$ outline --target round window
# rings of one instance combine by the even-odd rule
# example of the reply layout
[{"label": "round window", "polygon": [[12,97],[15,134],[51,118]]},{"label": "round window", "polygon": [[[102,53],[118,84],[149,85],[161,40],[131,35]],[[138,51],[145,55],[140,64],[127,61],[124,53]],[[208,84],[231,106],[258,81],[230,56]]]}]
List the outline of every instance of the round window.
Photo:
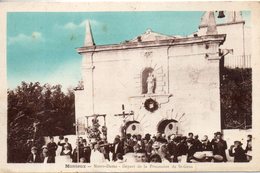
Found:
[{"label": "round window", "polygon": [[173,129],[173,125],[172,124],[168,124],[170,125],[168,126],[171,131]]},{"label": "round window", "polygon": [[136,125],[132,125],[132,129],[133,131],[136,130]]}]

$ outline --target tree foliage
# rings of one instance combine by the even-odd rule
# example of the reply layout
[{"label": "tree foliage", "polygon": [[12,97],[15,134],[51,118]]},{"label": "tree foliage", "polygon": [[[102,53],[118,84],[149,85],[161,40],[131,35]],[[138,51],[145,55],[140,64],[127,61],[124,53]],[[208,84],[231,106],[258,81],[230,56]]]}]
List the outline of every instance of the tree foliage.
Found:
[{"label": "tree foliage", "polygon": [[222,78],[220,91],[221,97],[221,101],[222,129],[246,129],[252,127],[252,69],[240,69],[238,68],[234,69],[224,68],[222,74]]},{"label": "tree foliage", "polygon": [[44,143],[43,136],[51,136],[58,135],[75,134],[75,129],[73,125],[75,121],[75,114],[74,95],[73,91],[69,90],[66,94],[61,90],[61,85],[51,86],[48,84],[41,85],[38,82],[34,83],[30,83],[22,82],[20,86],[19,86],[13,90],[8,90],[8,162],[24,162],[27,154],[30,150],[31,145],[35,145],[40,148]]}]

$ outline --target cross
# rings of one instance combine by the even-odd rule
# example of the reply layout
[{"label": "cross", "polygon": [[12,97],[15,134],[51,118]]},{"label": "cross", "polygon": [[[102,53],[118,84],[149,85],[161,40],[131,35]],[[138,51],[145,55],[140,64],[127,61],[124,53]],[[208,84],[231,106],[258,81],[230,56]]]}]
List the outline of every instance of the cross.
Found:
[{"label": "cross", "polygon": [[76,129],[76,131],[79,125],[80,125],[77,119],[75,124],[74,122],[73,125]]},{"label": "cross", "polygon": [[122,105],[122,114],[116,114],[113,116],[122,116],[124,120],[123,121],[125,122],[126,117],[132,115],[134,115],[134,112],[132,111],[128,112],[130,113],[125,113],[125,108],[123,103]]}]

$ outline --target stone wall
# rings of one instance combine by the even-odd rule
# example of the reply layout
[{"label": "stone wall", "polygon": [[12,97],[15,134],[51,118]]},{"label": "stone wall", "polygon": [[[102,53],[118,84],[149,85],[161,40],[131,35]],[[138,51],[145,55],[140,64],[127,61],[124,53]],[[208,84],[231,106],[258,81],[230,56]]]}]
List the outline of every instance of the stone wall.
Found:
[{"label": "stone wall", "polygon": [[[83,53],[82,69],[84,84],[84,90],[77,94],[76,105],[79,104],[75,109],[84,109],[84,111],[75,111],[85,115],[100,114],[107,114],[108,140],[111,142],[115,135],[120,134],[120,128],[123,123],[122,117],[117,117],[113,115],[122,113],[121,104],[125,105],[125,112],[134,111],[134,116],[129,116],[128,120],[136,120],[140,122],[142,127],[142,134],[148,133],[156,135],[158,123],[163,119],[175,119],[179,121],[178,133],[186,135],[191,131],[200,136],[206,134],[211,137],[215,131],[220,131],[220,106],[219,83],[219,67],[218,46],[223,36],[221,38],[217,42],[213,36],[207,41],[196,38],[194,43],[193,38],[189,38],[188,43],[169,45],[163,45],[149,46],[130,48],[123,47],[119,49],[113,49],[111,45],[111,50],[99,51],[98,48],[92,52]],[[142,71],[148,67],[153,68],[156,81],[155,93],[151,95],[147,94],[142,94]],[[151,112],[147,111],[144,107],[144,101],[149,98],[155,99],[159,106],[158,110]]]}]

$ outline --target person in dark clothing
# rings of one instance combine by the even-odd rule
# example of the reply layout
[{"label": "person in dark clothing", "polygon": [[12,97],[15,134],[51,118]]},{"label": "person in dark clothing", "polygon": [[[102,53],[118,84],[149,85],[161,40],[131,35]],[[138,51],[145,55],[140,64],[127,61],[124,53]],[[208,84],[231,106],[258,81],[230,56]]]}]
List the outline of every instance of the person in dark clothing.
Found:
[{"label": "person in dark clothing", "polygon": [[210,141],[209,140],[207,135],[204,135],[204,136],[201,141],[202,142],[201,147],[201,151],[212,151],[213,149],[212,150],[212,145]]},{"label": "person in dark clothing", "polygon": [[170,142],[168,143],[167,148],[169,154],[170,160],[169,158],[170,162],[178,162],[177,157],[177,147],[175,143],[174,142],[175,137],[176,136],[172,135],[170,137]]},{"label": "person in dark clothing", "polygon": [[191,132],[189,132],[188,135],[188,139],[190,140],[194,140],[194,134]]},{"label": "person in dark clothing", "polygon": [[227,149],[227,145],[226,141],[221,138],[223,137],[222,133],[218,132],[216,134],[216,140],[214,140],[213,147],[213,155],[218,155],[222,157],[224,159],[219,160],[215,160],[215,162],[223,162],[221,161],[226,162],[227,160],[227,159],[225,151]]},{"label": "person in dark clothing", "polygon": [[[77,161],[77,157],[78,157],[78,151],[77,151],[77,147],[76,148],[75,147],[72,153],[71,157],[72,157],[72,162],[75,163],[79,162]],[[79,158],[81,158],[81,154],[79,155]],[[80,152],[81,153],[81,152]]]},{"label": "person in dark clothing", "polygon": [[90,146],[86,145],[88,146],[84,146],[83,153],[84,158],[86,159],[86,163],[90,163],[91,151],[91,150]]},{"label": "person in dark clothing", "polygon": [[41,163],[55,163],[55,158],[53,156],[49,155],[49,153],[47,147],[43,147],[43,150],[40,156],[41,158]]},{"label": "person in dark clothing", "polygon": [[162,143],[167,143],[167,139],[164,138],[160,132],[158,132],[156,136],[156,141]]},{"label": "person in dark clothing", "polygon": [[64,136],[60,135],[62,136],[59,136],[59,140],[57,144],[59,146],[63,146],[64,144]]},{"label": "person in dark clothing", "polygon": [[112,158],[115,162],[116,160],[116,155],[119,153],[124,154],[123,142],[119,139],[121,138],[116,137],[114,140],[114,142],[112,150],[113,156],[112,157],[114,158]]},{"label": "person in dark clothing", "polygon": [[194,144],[194,140],[188,139],[187,140],[187,144],[188,148],[187,153],[187,162],[191,162],[191,159],[195,158],[193,156],[196,152],[197,150],[195,145]]},{"label": "person in dark clothing", "polygon": [[[83,157],[84,157],[83,154],[83,148],[81,143],[80,145],[78,141],[76,144],[76,146],[73,151],[72,154],[71,158],[72,156],[72,161],[73,163],[77,163],[77,159],[79,158],[79,159]],[[78,149],[78,144],[80,146]],[[79,155],[78,157],[78,153],[79,151]]]},{"label": "person in dark clothing", "polygon": [[140,148],[140,149],[144,150],[145,149],[145,145],[142,139],[142,137],[139,133],[137,136],[137,140],[135,146],[137,146],[137,144]]},{"label": "person in dark clothing", "polygon": [[247,144],[245,149],[247,157],[247,160],[250,161],[252,160],[252,135],[248,135],[247,138]]},{"label": "person in dark clothing", "polygon": [[242,147],[241,148],[242,144],[240,141],[236,141],[235,140],[234,145],[231,146],[229,150],[229,155],[232,157],[234,157],[234,162],[247,162],[247,159],[246,152]]},{"label": "person in dark clothing", "polygon": [[88,163],[90,163],[91,149],[89,145],[87,144],[87,140],[86,139],[82,139],[82,145],[80,145],[80,153],[83,153],[81,155],[83,156],[79,158],[85,157],[83,158],[85,158],[85,162]]},{"label": "person in dark clothing", "polygon": [[186,137],[176,137],[175,140],[176,138],[176,143],[175,141],[177,148],[177,156],[179,156],[186,155],[187,153],[188,147],[186,141]]},{"label": "person in dark clothing", "polygon": [[31,149],[31,153],[28,157],[27,159],[27,163],[41,163],[41,159],[39,154],[37,152],[37,148],[33,146]]},{"label": "person in dark clothing", "polygon": [[151,142],[146,139],[148,138],[144,138],[143,141],[143,145],[145,146],[141,147],[146,151],[147,155],[148,159],[149,158],[152,152],[152,143]]},{"label": "person in dark clothing", "polygon": [[147,133],[147,135],[146,133],[144,138],[149,142],[151,139],[151,134]]},{"label": "person in dark clothing", "polygon": [[124,153],[133,152],[134,151],[133,147],[135,144],[132,138],[131,139],[131,134],[126,134],[126,138],[124,142]]},{"label": "person in dark clothing", "polygon": [[54,158],[55,161],[56,151],[58,147],[56,143],[55,144],[54,139],[51,135],[50,137],[50,141],[47,145],[48,153],[49,156]]},{"label": "person in dark clothing", "polygon": [[68,138],[64,138],[64,142],[59,141],[58,144],[58,145],[62,147],[61,152],[65,149],[64,147],[66,144],[69,148],[69,151],[70,149],[72,153],[72,147],[70,143],[68,142]]},{"label": "person in dark clothing", "polygon": [[196,135],[194,137],[194,146],[196,149],[196,151],[201,151],[202,149],[202,144],[199,139],[199,137],[200,136]]},{"label": "person in dark clothing", "polygon": [[137,137],[137,141],[141,141],[142,139],[142,135],[138,134]]},{"label": "person in dark clothing", "polygon": [[246,152],[251,151],[252,151],[252,135],[248,135],[247,138],[247,143],[245,151],[246,149]]},{"label": "person in dark clothing", "polygon": [[84,137],[79,137],[78,140],[78,142],[81,146],[83,138]]},{"label": "person in dark clothing", "polygon": [[153,148],[154,147],[152,147],[154,142],[153,141],[151,138],[148,142],[147,140],[147,144],[145,144],[145,151],[146,151],[148,156],[150,156],[152,154]]}]

